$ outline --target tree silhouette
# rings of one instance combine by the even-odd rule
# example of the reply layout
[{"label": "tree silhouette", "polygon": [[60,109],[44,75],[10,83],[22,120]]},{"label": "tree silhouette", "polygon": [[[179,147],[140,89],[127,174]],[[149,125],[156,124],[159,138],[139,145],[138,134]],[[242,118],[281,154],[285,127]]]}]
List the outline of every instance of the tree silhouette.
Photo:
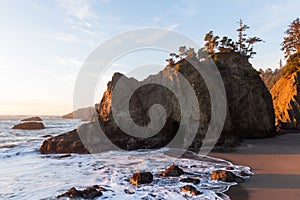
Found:
[{"label": "tree silhouette", "polygon": [[245,43],[247,39],[246,38],[247,34],[245,32],[246,30],[250,28],[250,27],[245,24],[244,25],[242,19],[240,19],[239,24],[239,28],[237,29],[238,35],[238,41],[236,43],[238,48],[238,52],[242,53],[241,54],[245,55],[246,46]]},{"label": "tree silhouette", "polygon": [[249,57],[247,58],[252,58],[256,53],[255,51],[254,53],[253,47],[255,43],[262,42],[263,40],[257,37],[253,37],[247,38],[246,30],[250,28],[249,26],[243,23],[242,19],[240,19],[239,24],[239,28],[237,29],[238,35],[238,40],[236,43],[237,47],[237,51],[241,53],[243,55]]},{"label": "tree silhouette", "polygon": [[220,38],[219,36],[215,36],[213,35],[213,31],[210,31],[205,35],[204,40],[206,42],[205,45],[205,51],[210,54],[213,54],[215,49],[218,45],[218,39]]},{"label": "tree silhouette", "polygon": [[286,36],[281,44],[282,48],[281,49],[283,52],[284,50],[285,58],[287,58],[293,54],[296,53],[300,53],[300,22],[299,18],[297,18],[290,24],[288,28],[285,32]]},{"label": "tree silhouette", "polygon": [[250,58],[252,58],[254,54],[255,56],[256,52],[253,51],[253,45],[258,42],[262,42],[263,40],[257,37],[250,37],[252,38],[248,38],[246,41],[247,46],[244,51],[245,54],[243,54]]},{"label": "tree silhouette", "polygon": [[226,36],[224,36],[219,42],[219,44],[218,49],[220,53],[234,52],[238,50],[237,49],[235,42],[231,39]]},{"label": "tree silhouette", "polygon": [[219,36],[213,34],[213,31],[209,31],[209,32],[205,34],[204,40],[205,42],[204,47],[199,49],[196,55],[194,48],[188,48],[185,46],[179,46],[179,54],[171,53],[170,58],[166,59],[170,65],[174,64],[177,58],[181,60],[185,58],[196,58],[200,60],[206,59],[208,56],[213,57],[218,53],[224,53],[237,52],[248,58],[252,58],[256,53],[253,49],[254,44],[263,41],[263,40],[257,37],[247,37],[246,30],[251,28],[245,24],[240,19],[239,24],[239,28],[237,29],[238,33],[238,41],[234,41],[226,36],[223,36],[221,40]]}]

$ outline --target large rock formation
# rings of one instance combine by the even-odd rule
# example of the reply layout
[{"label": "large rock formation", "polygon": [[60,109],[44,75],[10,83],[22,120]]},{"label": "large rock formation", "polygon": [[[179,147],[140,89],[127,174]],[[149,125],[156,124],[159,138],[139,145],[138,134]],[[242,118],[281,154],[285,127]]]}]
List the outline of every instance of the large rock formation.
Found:
[{"label": "large rock formation", "polygon": [[247,58],[237,53],[218,54],[217,63],[225,85],[229,110],[228,114],[230,117],[232,125],[232,129],[230,132],[239,138],[246,139],[270,137],[274,136],[275,132],[275,120],[274,111],[271,94],[269,92],[264,83],[261,79],[257,71],[252,67]]},{"label": "large rock formation", "polygon": [[[100,123],[107,136],[116,144],[125,149],[150,148],[155,148],[163,146],[172,140],[178,129],[181,117],[180,112],[180,107],[176,98],[169,90],[158,85],[151,84],[138,88],[132,96],[128,97],[129,90],[152,80],[161,80],[168,79],[172,81],[174,89],[178,88],[179,77],[178,73],[182,74],[188,81],[192,85],[200,105],[200,118],[196,119],[199,123],[199,130],[196,139],[200,140],[200,144],[207,130],[210,119],[211,106],[209,93],[206,85],[201,76],[191,65],[187,60],[181,60],[175,66],[167,67],[156,75],[150,76],[146,80],[139,82],[132,78],[127,78],[121,74],[116,73],[110,81],[101,101],[96,107]],[[223,130],[223,134],[221,139],[232,136],[240,138],[262,138],[275,136],[275,118],[271,95],[261,79],[257,71],[252,67],[247,58],[237,53],[217,54],[216,61],[224,82],[227,96],[228,108],[227,119]],[[158,103],[166,109],[167,115],[166,123],[162,130],[156,135],[148,139],[143,139],[130,136],[122,131],[117,125],[112,114],[111,106],[113,101],[117,101],[115,108],[117,117],[122,116],[122,107],[126,107],[125,102],[130,97],[130,115],[134,122],[142,126],[149,124],[149,117],[148,113],[151,106]],[[117,99],[113,97],[113,91],[117,83],[122,78],[124,84],[118,86],[123,93]],[[193,144],[198,146],[199,144]]]},{"label": "large rock formation", "polygon": [[298,71],[289,76],[284,76],[280,78],[271,90],[271,94],[272,94],[275,112],[276,120],[276,125],[282,128],[290,128],[294,129],[295,128],[300,129],[300,72]]},{"label": "large rock formation", "polygon": [[[211,118],[211,101],[210,94],[202,77],[193,66],[185,58],[174,65],[168,66],[156,75],[149,76],[148,78],[140,82],[133,78],[129,78],[119,73],[114,74],[111,81],[107,84],[107,88],[100,103],[96,105],[96,109],[99,123],[105,134],[104,138],[97,138],[97,134],[93,134],[91,130],[96,126],[92,123],[83,126],[78,130],[88,130],[80,133],[84,135],[84,142],[91,141],[91,146],[96,146],[96,152],[100,151],[105,145],[97,144],[97,141],[107,139],[112,143],[120,148],[128,150],[166,147],[175,137],[178,143],[183,143],[190,139],[194,140],[191,146],[194,150],[200,147],[208,129]],[[242,138],[262,138],[275,136],[275,118],[271,95],[256,70],[252,67],[247,58],[237,53],[227,53],[225,54],[218,54],[215,60],[224,82],[227,98],[227,114],[225,123],[219,144],[226,142],[226,138]],[[153,118],[157,126],[151,128],[154,129],[160,126],[156,134],[152,135],[145,131],[140,133],[141,137],[130,135],[131,124],[125,132],[123,127],[119,127],[117,121],[126,124],[133,122],[141,127],[151,125]],[[179,130],[184,133],[194,128],[187,125],[181,127],[181,120],[187,116],[181,114],[182,109],[188,113],[194,113],[198,108],[200,115],[191,116],[188,120],[198,124],[197,135],[193,137],[187,134],[183,134],[181,138],[177,138],[176,134]],[[191,85],[199,104],[190,106],[193,103],[189,94],[181,84],[182,77]],[[181,91],[180,96],[185,100],[186,104],[181,107],[174,91]],[[60,140],[51,138],[46,146],[51,146],[51,143],[56,143]],[[152,82],[169,83],[169,89],[159,84],[154,84]],[[158,104],[165,110],[156,109],[153,113],[153,106]],[[205,61],[201,62],[194,60],[195,64],[205,67]],[[116,98],[115,93],[116,90],[121,91]],[[106,149],[110,149],[110,145],[106,145]],[[45,153],[55,151],[42,151]],[[122,84],[117,83],[122,79]],[[130,93],[131,89],[135,92]]]}]

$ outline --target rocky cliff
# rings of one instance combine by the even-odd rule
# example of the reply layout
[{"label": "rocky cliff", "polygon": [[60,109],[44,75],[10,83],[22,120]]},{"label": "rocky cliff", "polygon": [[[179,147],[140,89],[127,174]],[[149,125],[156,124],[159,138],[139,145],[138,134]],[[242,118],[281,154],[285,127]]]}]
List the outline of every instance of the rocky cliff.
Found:
[{"label": "rocky cliff", "polygon": [[[132,78],[128,78],[117,72],[108,84],[107,89],[100,103],[96,105],[99,121],[103,129],[113,142],[124,149],[149,148],[155,148],[163,146],[171,140],[178,129],[180,121],[180,109],[186,109],[179,106],[175,96],[165,88],[154,84],[147,87],[140,87],[131,98],[126,91],[133,88],[137,88],[145,82],[152,80],[158,80],[167,79],[171,80],[175,89],[179,87],[178,82],[179,77],[178,73],[182,74],[186,79],[192,85],[200,105],[200,118],[194,120],[198,120],[199,126],[198,132],[193,145],[198,147],[204,137],[207,130],[211,115],[211,102],[208,90],[204,81],[200,74],[192,67],[188,61],[182,60],[172,66],[167,67],[156,75],[150,76],[146,80],[139,82]],[[255,69],[251,65],[246,58],[237,53],[228,53],[224,54],[218,54],[215,58],[217,64],[224,82],[228,104],[228,108],[227,117],[220,142],[224,142],[224,138],[233,136],[239,138],[261,138],[274,136],[275,132],[275,118],[271,95]],[[149,108],[155,104],[161,104],[166,110],[166,123],[162,130],[156,135],[148,139],[143,139],[129,136],[120,129],[117,125],[112,114],[111,106],[113,101],[117,101],[116,114],[122,116],[122,108],[126,98],[130,98],[130,115],[134,122],[142,126],[149,124]],[[125,80],[121,87],[124,93],[116,99],[113,96],[113,90],[120,78]]]},{"label": "rocky cliff", "polygon": [[283,68],[277,69],[274,70],[274,71],[270,68],[269,68],[265,70],[260,69],[259,71],[261,79],[263,80],[266,86],[269,90],[269,92],[276,83],[282,76],[284,72]]},{"label": "rocky cliff", "polygon": [[232,128],[231,133],[240,138],[255,138],[272,137],[275,133],[275,128],[274,124],[275,122],[274,109],[272,103],[272,97],[258,73],[251,65],[246,57],[244,57],[237,53],[228,53],[219,55],[218,56],[217,64],[221,73],[225,85],[229,110],[228,114],[231,118]]},{"label": "rocky cliff", "polygon": [[300,72],[298,71],[289,76],[285,76],[280,78],[274,86],[272,87],[271,92],[273,98],[273,102],[275,111],[276,121],[276,125],[281,128],[290,128],[294,129],[295,128],[300,129]]},{"label": "rocky cliff", "polygon": [[[152,75],[142,81],[138,81],[133,78],[129,78],[119,73],[115,73],[109,83],[100,103],[95,105],[99,123],[105,135],[99,137],[95,130],[99,132],[99,129],[95,129],[97,122],[82,125],[78,130],[81,136],[84,134],[84,138],[80,137],[84,143],[89,141],[90,148],[93,152],[97,152],[111,149],[110,143],[127,150],[164,147],[175,139],[178,143],[186,143],[192,139],[191,149],[195,150],[200,147],[206,135],[211,118],[211,113],[212,109],[210,93],[203,78],[193,66],[185,58],[177,63],[166,67],[156,75]],[[225,122],[221,136],[218,142],[220,144],[232,145],[236,140],[231,138],[262,138],[275,136],[275,118],[271,95],[256,70],[252,67],[247,58],[237,53],[217,54],[214,58],[224,82],[226,92],[227,104],[227,113]],[[50,152],[59,152],[56,144],[60,143],[64,140],[69,141],[69,136],[63,133],[62,135],[46,140],[41,147],[41,152],[45,153]],[[138,136],[131,134],[131,124],[124,128],[119,126],[120,121],[124,124],[130,124],[133,122],[141,128]],[[191,86],[197,101],[197,106],[193,104],[192,97],[182,84],[182,77]],[[199,67],[205,67],[205,61],[201,62],[195,59],[193,64],[201,65]],[[184,113],[188,113],[187,124],[182,124],[182,119],[187,119]],[[153,82],[168,83],[168,88]],[[150,126],[150,132],[143,130],[144,126]],[[189,135],[190,130],[196,131],[196,135]],[[183,99],[186,104],[182,105],[178,101]],[[180,98],[178,100],[178,91],[181,91]],[[179,131],[182,133],[181,137],[177,137]],[[196,128],[189,123],[197,124]],[[72,142],[80,142],[77,139]],[[75,152],[71,148],[69,152]],[[74,132],[72,137],[77,135]],[[152,130],[156,134],[151,134]]]}]

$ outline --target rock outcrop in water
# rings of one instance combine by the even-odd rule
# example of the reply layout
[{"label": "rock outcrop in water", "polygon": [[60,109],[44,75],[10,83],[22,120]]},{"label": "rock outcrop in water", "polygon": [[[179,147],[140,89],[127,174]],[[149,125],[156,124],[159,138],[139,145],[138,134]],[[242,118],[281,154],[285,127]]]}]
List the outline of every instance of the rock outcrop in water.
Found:
[{"label": "rock outcrop in water", "polygon": [[[180,126],[181,118],[181,109],[189,113],[193,112],[195,108],[191,107],[180,107],[178,100],[172,91],[158,84],[150,84],[140,87],[142,83],[154,81],[163,82],[167,80],[172,83],[171,86],[174,90],[179,90],[181,86],[179,82],[180,77],[179,74],[183,75],[192,87],[199,103],[200,118],[189,119],[199,124],[196,136],[191,147],[195,149],[199,148],[207,131],[211,115],[211,99],[206,84],[200,74],[191,65],[187,60],[184,59],[173,65],[168,66],[156,75],[149,76],[146,80],[140,82],[133,78],[128,78],[118,72],[114,74],[111,81],[107,84],[107,88],[100,103],[95,105],[98,116],[99,123],[107,138],[114,144],[123,149],[129,150],[140,149],[149,149],[165,147],[175,136]],[[275,119],[273,105],[271,95],[256,70],[252,67],[247,58],[238,53],[225,53],[217,55],[216,63],[223,79],[226,91],[228,108],[226,120],[221,137],[218,144],[225,144],[230,147],[237,142],[231,138],[263,138],[275,136]],[[161,105],[165,110],[165,123],[158,133],[152,136],[143,138],[139,137],[133,137],[122,130],[115,121],[115,117],[117,117],[126,123],[132,120],[139,126],[147,126],[150,122],[150,118],[149,109],[156,104]],[[119,97],[114,99],[113,92],[120,78],[124,83],[118,85],[120,91],[122,91]],[[54,146],[50,143],[58,143],[57,138],[51,138],[46,141],[47,146]],[[126,100],[129,100],[129,108],[130,118],[122,108],[126,108]],[[116,112],[113,117],[111,108],[112,104],[117,105],[113,108]],[[163,116],[163,112],[158,113],[153,113],[158,117]],[[184,96],[189,103],[189,96],[186,94],[180,94]],[[185,140],[190,135],[184,135],[180,142]],[[131,96],[129,93],[133,88],[137,88]],[[195,61],[200,66],[205,64]],[[95,141],[92,137],[88,141]],[[185,130],[191,127],[184,126]],[[227,141],[233,141],[230,145]],[[45,153],[54,151],[42,151]],[[64,137],[60,136],[62,142]]]},{"label": "rock outcrop in water", "polygon": [[24,122],[26,123],[21,123],[13,126],[12,129],[30,130],[36,130],[45,129],[45,127],[43,123],[39,122]]},{"label": "rock outcrop in water", "polygon": [[65,197],[67,197],[73,199],[94,199],[103,195],[102,191],[105,191],[105,189],[97,185],[96,185],[87,188],[83,190],[77,190],[77,189],[73,187],[71,188],[65,193],[57,196],[57,199],[61,199]]},{"label": "rock outcrop in water", "polygon": [[191,185],[186,185],[179,188],[184,192],[188,193],[192,195],[200,195],[203,193],[199,191],[193,186]]},{"label": "rock outcrop in water", "polygon": [[40,152],[43,154],[56,154],[73,153],[86,154],[90,152],[85,148],[85,147],[80,139],[80,138],[76,130],[72,130],[72,131],[59,135],[55,137],[52,137],[44,141],[40,148]]},{"label": "rock outcrop in water", "polygon": [[182,169],[179,167],[175,165],[172,165],[162,172],[158,174],[158,176],[163,177],[177,177],[183,175],[181,174],[185,174],[184,173],[183,169]]},{"label": "rock outcrop in water", "polygon": [[133,174],[131,178],[130,177],[130,182],[134,185],[148,184],[152,182],[153,181],[153,177],[152,173],[148,172],[138,172],[134,174]]},{"label": "rock outcrop in water", "polygon": [[244,182],[244,179],[235,175],[235,174],[229,171],[225,170],[216,170],[212,172],[211,177],[212,180],[217,180],[225,182],[235,182],[239,183]]},{"label": "rock outcrop in water", "polygon": [[[174,136],[178,129],[180,121],[180,109],[188,109],[186,108],[180,108],[176,97],[167,90],[158,85],[153,84],[146,87],[142,87],[136,90],[133,96],[129,97],[127,91],[137,86],[142,83],[132,78],[127,78],[121,74],[116,73],[110,81],[101,101],[96,107],[100,124],[108,137],[112,139],[114,143],[124,149],[155,148],[163,146],[169,142]],[[249,138],[262,138],[275,136],[275,118],[271,95],[261,79],[257,71],[252,67],[247,58],[237,53],[226,53],[224,54],[218,54],[216,61],[225,85],[228,107],[227,117],[220,142],[223,143],[226,137]],[[196,141],[194,146],[198,147],[207,130],[210,119],[211,108],[209,92],[203,79],[199,73],[195,70],[187,60],[183,60],[172,66],[167,67],[156,75],[151,76],[143,81],[169,79],[174,83],[173,88],[179,87],[178,82],[179,78],[178,73],[182,74],[188,81],[192,85],[198,99],[200,107],[200,118],[196,119],[199,123],[199,130],[195,140],[200,140],[197,145]],[[131,137],[120,129],[115,122],[111,110],[112,100],[122,107],[125,98],[130,98],[130,113],[134,122],[141,126],[149,124],[148,110],[151,106],[158,103],[162,105],[167,111],[167,117],[166,124],[160,132],[149,140]],[[113,97],[113,91],[119,79],[123,79],[126,84],[122,85],[121,91],[124,91],[124,95],[115,100]],[[117,115],[122,115],[122,110],[117,107]]]}]

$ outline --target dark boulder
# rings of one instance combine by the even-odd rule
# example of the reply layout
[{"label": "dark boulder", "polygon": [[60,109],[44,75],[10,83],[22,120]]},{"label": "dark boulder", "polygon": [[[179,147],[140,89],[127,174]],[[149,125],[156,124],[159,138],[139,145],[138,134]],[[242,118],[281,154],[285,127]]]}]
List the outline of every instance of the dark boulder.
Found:
[{"label": "dark boulder", "polygon": [[140,172],[133,174],[131,178],[130,177],[130,182],[134,185],[148,184],[152,182],[153,181],[153,177],[152,173],[148,172]]},{"label": "dark boulder", "polygon": [[229,171],[223,170],[216,170],[212,172],[211,177],[212,180],[216,180],[226,182],[235,182],[239,183],[244,182],[244,179],[235,175],[235,174]]},{"label": "dark boulder", "polygon": [[157,176],[168,177],[177,177],[182,175],[183,173],[184,175],[184,171],[179,167],[175,165],[173,165],[169,167],[164,171],[162,172]]},{"label": "dark boulder", "polygon": [[186,185],[179,188],[184,192],[190,193],[192,195],[199,195],[203,194],[194,187],[195,186],[190,185]]},{"label": "dark boulder", "polygon": [[13,126],[12,129],[30,130],[36,130],[45,129],[45,127],[43,123],[39,122],[24,122],[26,123],[21,123]]},{"label": "dark boulder", "polygon": [[58,154],[73,153],[86,154],[90,152],[85,148],[85,147],[80,138],[76,130],[72,130],[72,131],[59,135],[55,137],[52,137],[44,141],[40,148],[40,152],[43,154]]},{"label": "dark boulder", "polygon": [[77,189],[73,187],[71,188],[65,193],[57,196],[58,199],[65,197],[71,198],[74,199],[82,198],[83,199],[93,199],[99,197],[103,195],[102,190],[102,188],[97,186],[98,187],[93,186],[91,187],[89,187],[83,190],[77,190]]}]

